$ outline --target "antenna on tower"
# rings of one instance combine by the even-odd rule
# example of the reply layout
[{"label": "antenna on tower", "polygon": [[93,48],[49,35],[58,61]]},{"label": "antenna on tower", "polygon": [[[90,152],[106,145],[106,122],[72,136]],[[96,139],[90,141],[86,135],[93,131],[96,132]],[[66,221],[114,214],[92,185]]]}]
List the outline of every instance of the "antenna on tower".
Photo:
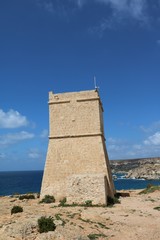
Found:
[{"label": "antenna on tower", "polygon": [[94,83],[95,89],[96,91],[100,88],[97,86],[96,76],[94,76]]}]

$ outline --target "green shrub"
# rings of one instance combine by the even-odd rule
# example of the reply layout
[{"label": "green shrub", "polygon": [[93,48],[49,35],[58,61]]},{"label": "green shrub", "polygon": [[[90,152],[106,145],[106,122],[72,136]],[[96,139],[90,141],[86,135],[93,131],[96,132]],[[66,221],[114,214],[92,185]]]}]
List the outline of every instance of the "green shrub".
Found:
[{"label": "green shrub", "polygon": [[60,201],[59,207],[60,206],[65,206],[65,205],[67,201],[66,197],[65,197],[61,200]]},{"label": "green shrub", "polygon": [[160,206],[156,207],[154,207],[154,210],[156,210],[160,211]]},{"label": "green shrub", "polygon": [[30,199],[35,199],[35,198],[34,194],[25,194],[27,195],[23,195],[19,196],[19,200]]},{"label": "green shrub", "polygon": [[20,206],[14,206],[11,210],[11,214],[20,213],[18,212],[23,212],[23,208]]},{"label": "green shrub", "polygon": [[154,186],[154,185],[150,183],[146,185],[148,186],[145,188],[149,189]]},{"label": "green shrub", "polygon": [[[76,206],[82,206],[82,205],[79,205],[79,204],[73,202],[72,204],[63,203],[63,204],[60,203],[58,206],[58,207],[76,207]],[[83,205],[83,206],[85,206]]]},{"label": "green shrub", "polygon": [[104,238],[105,237],[106,239],[107,236],[103,234],[89,234],[88,237],[90,240],[94,240],[100,238],[98,237],[103,237]]},{"label": "green shrub", "polygon": [[38,220],[38,231],[41,233],[50,231],[54,231],[56,229],[56,225],[54,224],[53,219],[52,217],[43,217],[43,216],[39,219]]},{"label": "green shrub", "polygon": [[119,199],[117,197],[113,197],[113,198],[109,196],[107,196],[107,206],[111,206],[115,204],[120,203]]},{"label": "green shrub", "polygon": [[120,200],[116,197],[112,198],[114,199],[114,204],[120,204]]},{"label": "green shrub", "polygon": [[41,203],[54,203],[55,201],[55,200],[54,196],[46,195],[45,196],[40,202]]},{"label": "green shrub", "polygon": [[21,194],[17,193],[12,193],[14,194],[10,195],[10,197],[15,198],[19,198],[19,195]]},{"label": "green shrub", "polygon": [[85,206],[92,206],[92,200],[86,200],[85,202]]}]

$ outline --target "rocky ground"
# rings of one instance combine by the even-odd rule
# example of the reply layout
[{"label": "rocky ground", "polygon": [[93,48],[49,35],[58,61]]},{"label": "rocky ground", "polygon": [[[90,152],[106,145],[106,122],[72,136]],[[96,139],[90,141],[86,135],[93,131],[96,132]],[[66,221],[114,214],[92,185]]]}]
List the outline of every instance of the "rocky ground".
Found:
[{"label": "rocky ground", "polygon": [[[121,240],[123,239],[128,240],[160,240],[160,213],[159,208],[153,209],[156,207],[160,207],[160,191],[148,194],[139,195],[137,191],[130,191],[130,197],[120,198],[121,203],[117,204],[112,207],[54,207],[56,204],[40,204],[39,199],[27,200],[20,200],[14,197],[0,197],[0,240],[19,240],[23,239],[28,240],[54,240],[84,240],[95,239],[104,240],[102,239]],[[41,234],[38,232],[37,221],[42,216],[51,216],[55,219],[56,229],[54,232],[43,233]],[[23,207],[23,213],[11,214],[11,208],[15,205],[19,205]]]},{"label": "rocky ground", "polygon": [[147,179],[156,179],[156,180],[160,179],[160,158],[147,158],[145,159],[138,159],[124,160],[110,161],[111,167],[113,174],[118,173],[124,173],[126,174],[126,178]]}]

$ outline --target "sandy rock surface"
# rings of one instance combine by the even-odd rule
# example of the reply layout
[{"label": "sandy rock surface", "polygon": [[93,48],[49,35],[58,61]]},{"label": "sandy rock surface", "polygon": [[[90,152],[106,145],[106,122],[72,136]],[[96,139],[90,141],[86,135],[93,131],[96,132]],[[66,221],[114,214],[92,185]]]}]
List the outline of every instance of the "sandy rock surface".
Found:
[{"label": "sandy rock surface", "polygon": [[[121,204],[117,204],[112,207],[58,207],[54,208],[55,204],[39,204],[39,199],[31,200],[24,200],[22,201],[16,198],[6,197],[0,197],[0,240],[53,240],[84,240],[95,239],[104,240],[102,239],[121,240],[123,239],[128,240],[160,240],[160,211],[153,208],[160,207],[160,190],[153,193],[142,195],[138,195],[138,191],[130,191],[130,197],[120,198]],[[54,232],[43,233],[41,234],[38,232],[37,221],[42,216],[51,216],[55,219],[56,229]],[[11,214],[11,208],[15,205],[19,205],[23,207],[23,213]],[[55,217],[58,213],[60,220]]]}]

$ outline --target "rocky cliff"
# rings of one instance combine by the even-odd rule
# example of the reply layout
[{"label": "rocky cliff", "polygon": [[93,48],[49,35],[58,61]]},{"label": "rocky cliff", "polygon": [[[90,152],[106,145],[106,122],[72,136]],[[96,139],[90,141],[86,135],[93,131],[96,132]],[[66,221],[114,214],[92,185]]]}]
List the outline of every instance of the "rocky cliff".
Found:
[{"label": "rocky cliff", "polygon": [[126,178],[133,178],[140,179],[138,178],[149,179],[160,179],[160,158],[146,158],[144,159],[140,159],[122,160],[114,160],[110,161],[112,172],[113,174],[118,173],[124,173],[126,174]]}]

